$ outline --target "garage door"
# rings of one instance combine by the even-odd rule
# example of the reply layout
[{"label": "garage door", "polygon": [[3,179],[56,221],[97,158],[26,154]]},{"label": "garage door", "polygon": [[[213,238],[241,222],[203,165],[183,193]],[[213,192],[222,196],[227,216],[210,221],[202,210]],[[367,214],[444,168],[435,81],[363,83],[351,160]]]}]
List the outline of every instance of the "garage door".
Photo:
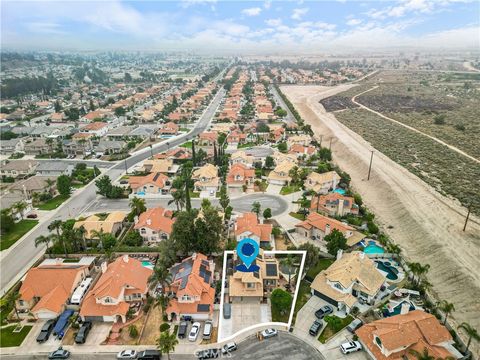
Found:
[{"label": "garage door", "polygon": [[105,319],[101,316],[85,316],[85,321],[98,322],[103,322],[104,320]]},{"label": "garage door", "polygon": [[320,298],[328,302],[336,307],[338,307],[338,302],[319,292],[315,290],[314,291],[314,295],[315,295]]}]

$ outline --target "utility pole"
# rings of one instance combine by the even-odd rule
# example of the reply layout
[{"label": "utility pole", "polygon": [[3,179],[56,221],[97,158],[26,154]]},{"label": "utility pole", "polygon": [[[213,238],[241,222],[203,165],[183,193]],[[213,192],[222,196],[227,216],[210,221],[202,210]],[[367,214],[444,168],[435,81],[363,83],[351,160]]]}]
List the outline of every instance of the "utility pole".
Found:
[{"label": "utility pole", "polygon": [[323,138],[323,134],[321,135],[320,136],[320,144],[319,145],[321,150],[321,148]]},{"label": "utility pole", "polygon": [[468,211],[466,217],[463,229],[463,232],[465,232],[469,218],[471,210],[471,203],[468,207]]},{"label": "utility pole", "polygon": [[128,176],[128,169],[126,159],[124,160],[125,170],[125,171]]},{"label": "utility pole", "polygon": [[367,181],[370,179],[371,170],[373,157],[374,152],[375,151],[371,150],[371,155],[369,167]]},{"label": "utility pole", "polygon": [[150,150],[151,156],[153,159],[153,153],[152,144],[150,144]]}]

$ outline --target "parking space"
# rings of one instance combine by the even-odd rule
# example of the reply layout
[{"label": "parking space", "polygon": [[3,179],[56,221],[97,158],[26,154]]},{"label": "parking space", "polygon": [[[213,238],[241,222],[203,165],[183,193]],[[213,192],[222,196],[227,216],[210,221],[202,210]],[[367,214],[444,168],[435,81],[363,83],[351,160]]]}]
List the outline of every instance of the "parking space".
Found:
[{"label": "parking space", "polygon": [[353,335],[347,330],[345,329],[340,332],[326,344],[322,344],[319,342],[320,346],[318,348],[325,358],[329,360],[369,360],[370,358],[364,350],[357,352],[345,355],[340,351],[340,345],[346,342],[352,341]]},{"label": "parking space", "polygon": [[296,317],[296,321],[294,327],[294,334],[300,338],[311,337],[308,333],[311,326],[316,319],[315,312],[323,306],[327,304],[325,301],[316,296],[312,296],[302,308],[298,312]]},{"label": "parking space", "polygon": [[257,303],[237,303],[235,304],[231,304],[232,314],[230,319],[222,319],[220,321],[222,329],[221,333],[223,338],[228,337],[250,326],[273,321],[272,320],[270,305]]},{"label": "parking space", "polygon": [[193,325],[196,321],[192,321],[191,323],[190,321],[186,323],[188,323],[187,330],[185,334],[185,338],[181,339],[177,337],[179,344],[201,344],[203,336],[205,321],[197,321],[199,322],[200,322],[200,328],[196,341],[189,341],[189,335],[191,331]]},{"label": "parking space", "polygon": [[90,331],[87,337],[85,344],[79,345],[80,346],[87,346],[98,345],[102,343],[107,338],[112,327],[112,323],[93,323],[92,329]]},{"label": "parking space", "polygon": [[61,340],[57,339],[52,333],[46,342],[42,343],[37,343],[36,339],[39,334],[41,329],[46,321],[40,320],[32,324],[32,328],[22,344],[22,349],[26,349],[32,352],[39,352],[50,351],[57,348],[61,345]]}]

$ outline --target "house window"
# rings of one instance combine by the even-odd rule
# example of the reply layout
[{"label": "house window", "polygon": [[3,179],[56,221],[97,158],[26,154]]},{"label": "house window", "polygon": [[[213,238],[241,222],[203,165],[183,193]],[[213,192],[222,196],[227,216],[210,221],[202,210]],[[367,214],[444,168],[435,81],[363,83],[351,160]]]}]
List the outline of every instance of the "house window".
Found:
[{"label": "house window", "polygon": [[19,300],[19,304],[22,308],[24,306],[25,302],[23,300]]},{"label": "house window", "polygon": [[250,283],[250,282],[246,284],[247,288],[250,289],[254,289],[255,287],[255,283]]},{"label": "house window", "polygon": [[382,348],[382,344],[381,340],[377,335],[375,338],[375,343],[381,348]]},{"label": "house window", "polygon": [[106,297],[104,302],[107,303],[111,303],[112,302],[110,297]]},{"label": "house window", "polygon": [[339,283],[335,283],[334,286],[336,288],[340,290],[343,290],[343,288]]},{"label": "house window", "polygon": [[146,229],[145,228],[141,228],[140,234],[141,233],[142,234],[146,234]]},{"label": "house window", "polygon": [[186,301],[190,301],[191,299],[191,297],[187,295],[183,295],[182,298],[182,300]]}]

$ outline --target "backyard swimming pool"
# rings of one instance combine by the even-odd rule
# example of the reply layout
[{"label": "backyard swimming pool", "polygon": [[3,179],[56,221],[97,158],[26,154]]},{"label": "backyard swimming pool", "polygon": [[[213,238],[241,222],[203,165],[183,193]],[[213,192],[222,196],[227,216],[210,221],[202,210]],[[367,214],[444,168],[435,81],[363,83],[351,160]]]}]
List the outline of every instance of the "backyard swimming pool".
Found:
[{"label": "backyard swimming pool", "polygon": [[345,195],[346,192],[347,191],[341,188],[338,188],[333,191],[339,194],[344,195]]},{"label": "backyard swimming pool", "polygon": [[398,305],[394,307],[392,312],[389,311],[388,308],[384,308],[382,312],[383,312],[384,317],[388,317],[396,315],[399,315],[401,312],[402,306],[404,303],[409,305],[409,312],[415,310],[415,308],[413,304],[407,301],[405,301],[398,304]]},{"label": "backyard swimming pool", "polygon": [[154,265],[149,261],[142,261],[142,266],[147,268],[152,269],[154,268]]},{"label": "backyard swimming pool", "polygon": [[395,267],[391,266],[389,262],[375,261],[377,264],[377,268],[387,273],[387,279],[392,280],[397,280],[398,278],[398,271]]},{"label": "backyard swimming pool", "polygon": [[367,254],[381,254],[385,253],[385,250],[374,241],[372,240],[371,239],[368,243],[368,245],[363,244],[364,248],[363,252]]}]

